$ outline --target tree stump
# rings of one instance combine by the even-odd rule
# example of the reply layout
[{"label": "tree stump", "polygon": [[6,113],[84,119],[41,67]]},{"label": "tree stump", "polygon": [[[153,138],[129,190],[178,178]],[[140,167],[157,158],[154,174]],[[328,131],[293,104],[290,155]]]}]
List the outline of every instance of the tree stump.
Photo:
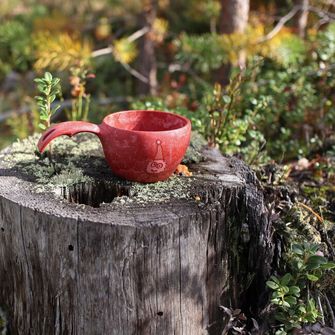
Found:
[{"label": "tree stump", "polygon": [[[0,153],[0,306],[6,309],[10,334],[41,334],[116,335],[125,334],[180,335],[221,334],[224,324],[224,315],[219,306],[238,308],[250,313],[258,307],[272,258],[271,229],[261,190],[253,173],[244,163],[234,158],[224,158],[218,151],[206,148],[201,149],[204,161],[191,165],[192,177],[175,176],[164,182],[146,185],[126,182],[114,177],[102,158],[98,143],[89,150],[88,142],[96,141],[87,135],[76,140],[68,139],[53,144],[53,162],[45,163],[48,159],[34,157],[35,138],[13,145]],[[66,172],[57,170],[69,158],[68,165],[80,166],[81,182],[64,183]],[[49,171],[52,165],[54,170],[49,179],[57,178],[62,180],[57,186],[41,187],[41,171]],[[80,145],[88,152],[84,155],[77,150]],[[33,175],[32,170],[37,166],[41,169]]]}]

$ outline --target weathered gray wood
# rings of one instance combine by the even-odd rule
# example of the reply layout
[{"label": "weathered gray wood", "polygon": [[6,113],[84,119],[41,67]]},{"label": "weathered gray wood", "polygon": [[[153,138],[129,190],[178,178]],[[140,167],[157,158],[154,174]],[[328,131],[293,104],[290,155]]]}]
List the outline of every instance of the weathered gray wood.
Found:
[{"label": "weathered gray wood", "polygon": [[239,160],[222,157],[216,150],[204,150],[205,162],[192,166],[195,177],[192,183],[192,192],[188,198],[159,203],[102,206],[98,208],[70,203],[48,193],[36,193],[32,191],[33,183],[14,169],[7,169],[0,161],[0,306],[7,308],[11,334],[20,334],[137,335],[178,335],[219,334],[223,327],[223,314],[218,306],[241,307],[246,311],[256,308],[269,270],[272,257],[270,241],[271,229],[263,202],[263,195],[252,172]]}]

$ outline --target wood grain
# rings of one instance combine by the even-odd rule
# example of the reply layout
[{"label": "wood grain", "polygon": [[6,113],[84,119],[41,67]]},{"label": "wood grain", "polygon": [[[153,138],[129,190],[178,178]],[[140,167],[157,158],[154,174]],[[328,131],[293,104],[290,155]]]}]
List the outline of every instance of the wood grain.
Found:
[{"label": "wood grain", "polygon": [[219,305],[249,310],[258,309],[258,296],[262,293],[273,255],[271,244],[271,226],[263,200],[263,194],[252,171],[238,159],[222,157],[217,151],[207,149],[203,151],[206,161],[191,167],[195,177],[192,182],[192,194],[186,199],[143,205],[122,206],[93,208],[68,202],[48,193],[39,194],[33,192],[33,182],[27,180],[18,171],[7,169],[0,163],[0,302],[8,311],[11,334],[132,335],[198,335],[203,334],[218,335],[223,328],[223,315]]}]

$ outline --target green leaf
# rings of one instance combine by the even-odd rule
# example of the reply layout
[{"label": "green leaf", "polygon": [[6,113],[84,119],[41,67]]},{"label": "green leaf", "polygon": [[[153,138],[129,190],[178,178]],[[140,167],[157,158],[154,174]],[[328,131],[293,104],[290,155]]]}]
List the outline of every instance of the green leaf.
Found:
[{"label": "green leaf", "polygon": [[288,302],[284,300],[282,304],[283,307],[291,307],[289,303]]},{"label": "green leaf", "polygon": [[270,288],[274,290],[278,288],[279,287],[278,284],[273,281],[270,280],[266,282],[266,285]]},{"label": "green leaf", "polygon": [[315,282],[319,280],[320,279],[316,276],[311,274],[307,274],[306,276],[308,279],[309,280],[313,282]]},{"label": "green leaf", "polygon": [[222,99],[225,104],[229,104],[231,101],[231,97],[227,95],[223,95],[222,98]]},{"label": "green leaf", "polygon": [[60,78],[54,78],[52,81],[52,86],[54,86],[54,87],[58,85],[60,81]]},{"label": "green leaf", "polygon": [[282,286],[280,289],[283,293],[285,296],[288,292],[289,294],[289,287],[287,286]]},{"label": "green leaf", "polygon": [[304,255],[304,251],[303,247],[299,244],[293,244],[292,246],[292,250],[295,254],[300,255]]},{"label": "green leaf", "polygon": [[287,285],[291,280],[292,279],[292,275],[290,273],[286,273],[280,280],[281,285]]},{"label": "green leaf", "polygon": [[277,277],[273,276],[272,277],[271,275],[270,280],[278,284],[280,283],[279,279]]},{"label": "green leaf", "polygon": [[53,113],[57,112],[61,107],[62,106],[58,105],[53,109]]},{"label": "green leaf", "polygon": [[310,248],[309,250],[311,254],[315,254],[319,249],[319,245],[317,244],[312,244],[311,246],[310,244]]},{"label": "green leaf", "polygon": [[328,263],[327,262],[327,260],[323,256],[313,255],[314,256],[310,256],[307,261],[307,268],[310,269],[316,269],[321,266],[320,265]]},{"label": "green leaf", "polygon": [[282,295],[278,293],[280,292],[276,291],[274,291],[272,295],[272,296],[274,299],[279,297],[280,296]]},{"label": "green leaf", "polygon": [[[286,330],[280,329],[276,331],[275,334],[276,335],[287,335],[287,332],[285,331]],[[279,321],[281,321],[280,319]],[[285,319],[284,321],[286,321]]]},{"label": "green leaf", "polygon": [[298,310],[302,313],[306,313],[306,309],[305,306],[300,305],[298,308]]},{"label": "green leaf", "polygon": [[41,128],[43,130],[47,129],[45,128],[47,127],[43,124],[41,123],[39,124],[39,128]]},{"label": "green leaf", "polygon": [[41,120],[46,120],[44,121],[48,120],[49,117],[47,116],[49,115],[41,114],[40,117]]},{"label": "green leaf", "polygon": [[39,102],[38,101],[37,106],[42,110],[46,109],[45,103],[43,102]]},{"label": "green leaf", "polygon": [[291,286],[289,289],[289,294],[297,296],[299,296],[300,292],[300,288],[296,286]]},{"label": "green leaf", "polygon": [[45,89],[45,85],[42,84],[38,84],[37,87],[40,92],[44,93]]},{"label": "green leaf", "polygon": [[320,267],[325,270],[334,269],[335,267],[335,263],[331,262],[327,262],[327,263],[321,265]]},{"label": "green leaf", "polygon": [[305,267],[303,262],[299,260],[297,263],[297,269],[300,270],[301,270]]},{"label": "green leaf", "polygon": [[50,82],[51,82],[53,78],[51,73],[49,72],[45,72],[44,76],[47,81]]},{"label": "green leaf", "polygon": [[297,303],[297,299],[293,296],[287,296],[286,298],[285,296],[285,301],[291,306],[295,305]]},{"label": "green leaf", "polygon": [[277,305],[278,305],[278,304],[280,300],[281,299],[275,298],[270,300],[272,301],[271,302]]}]

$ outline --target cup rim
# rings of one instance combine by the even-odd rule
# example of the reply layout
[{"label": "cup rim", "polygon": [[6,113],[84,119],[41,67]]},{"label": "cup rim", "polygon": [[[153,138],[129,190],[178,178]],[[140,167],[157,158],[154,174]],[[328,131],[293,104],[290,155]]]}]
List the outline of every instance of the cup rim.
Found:
[{"label": "cup rim", "polygon": [[[143,110],[139,109],[141,110],[128,110],[120,111],[115,113],[111,113],[104,117],[104,118],[102,123],[108,127],[128,132],[139,133],[165,133],[178,131],[182,129],[184,129],[191,126],[191,121],[187,118],[181,115],[175,113],[159,110]],[[156,130],[152,131],[148,130],[149,131],[136,130],[132,130],[120,128],[112,126],[106,122],[108,117],[112,115],[123,114],[131,113],[134,112],[154,112],[168,114],[174,117],[181,119],[185,121],[185,125],[181,127],[173,129],[167,130]]]}]

